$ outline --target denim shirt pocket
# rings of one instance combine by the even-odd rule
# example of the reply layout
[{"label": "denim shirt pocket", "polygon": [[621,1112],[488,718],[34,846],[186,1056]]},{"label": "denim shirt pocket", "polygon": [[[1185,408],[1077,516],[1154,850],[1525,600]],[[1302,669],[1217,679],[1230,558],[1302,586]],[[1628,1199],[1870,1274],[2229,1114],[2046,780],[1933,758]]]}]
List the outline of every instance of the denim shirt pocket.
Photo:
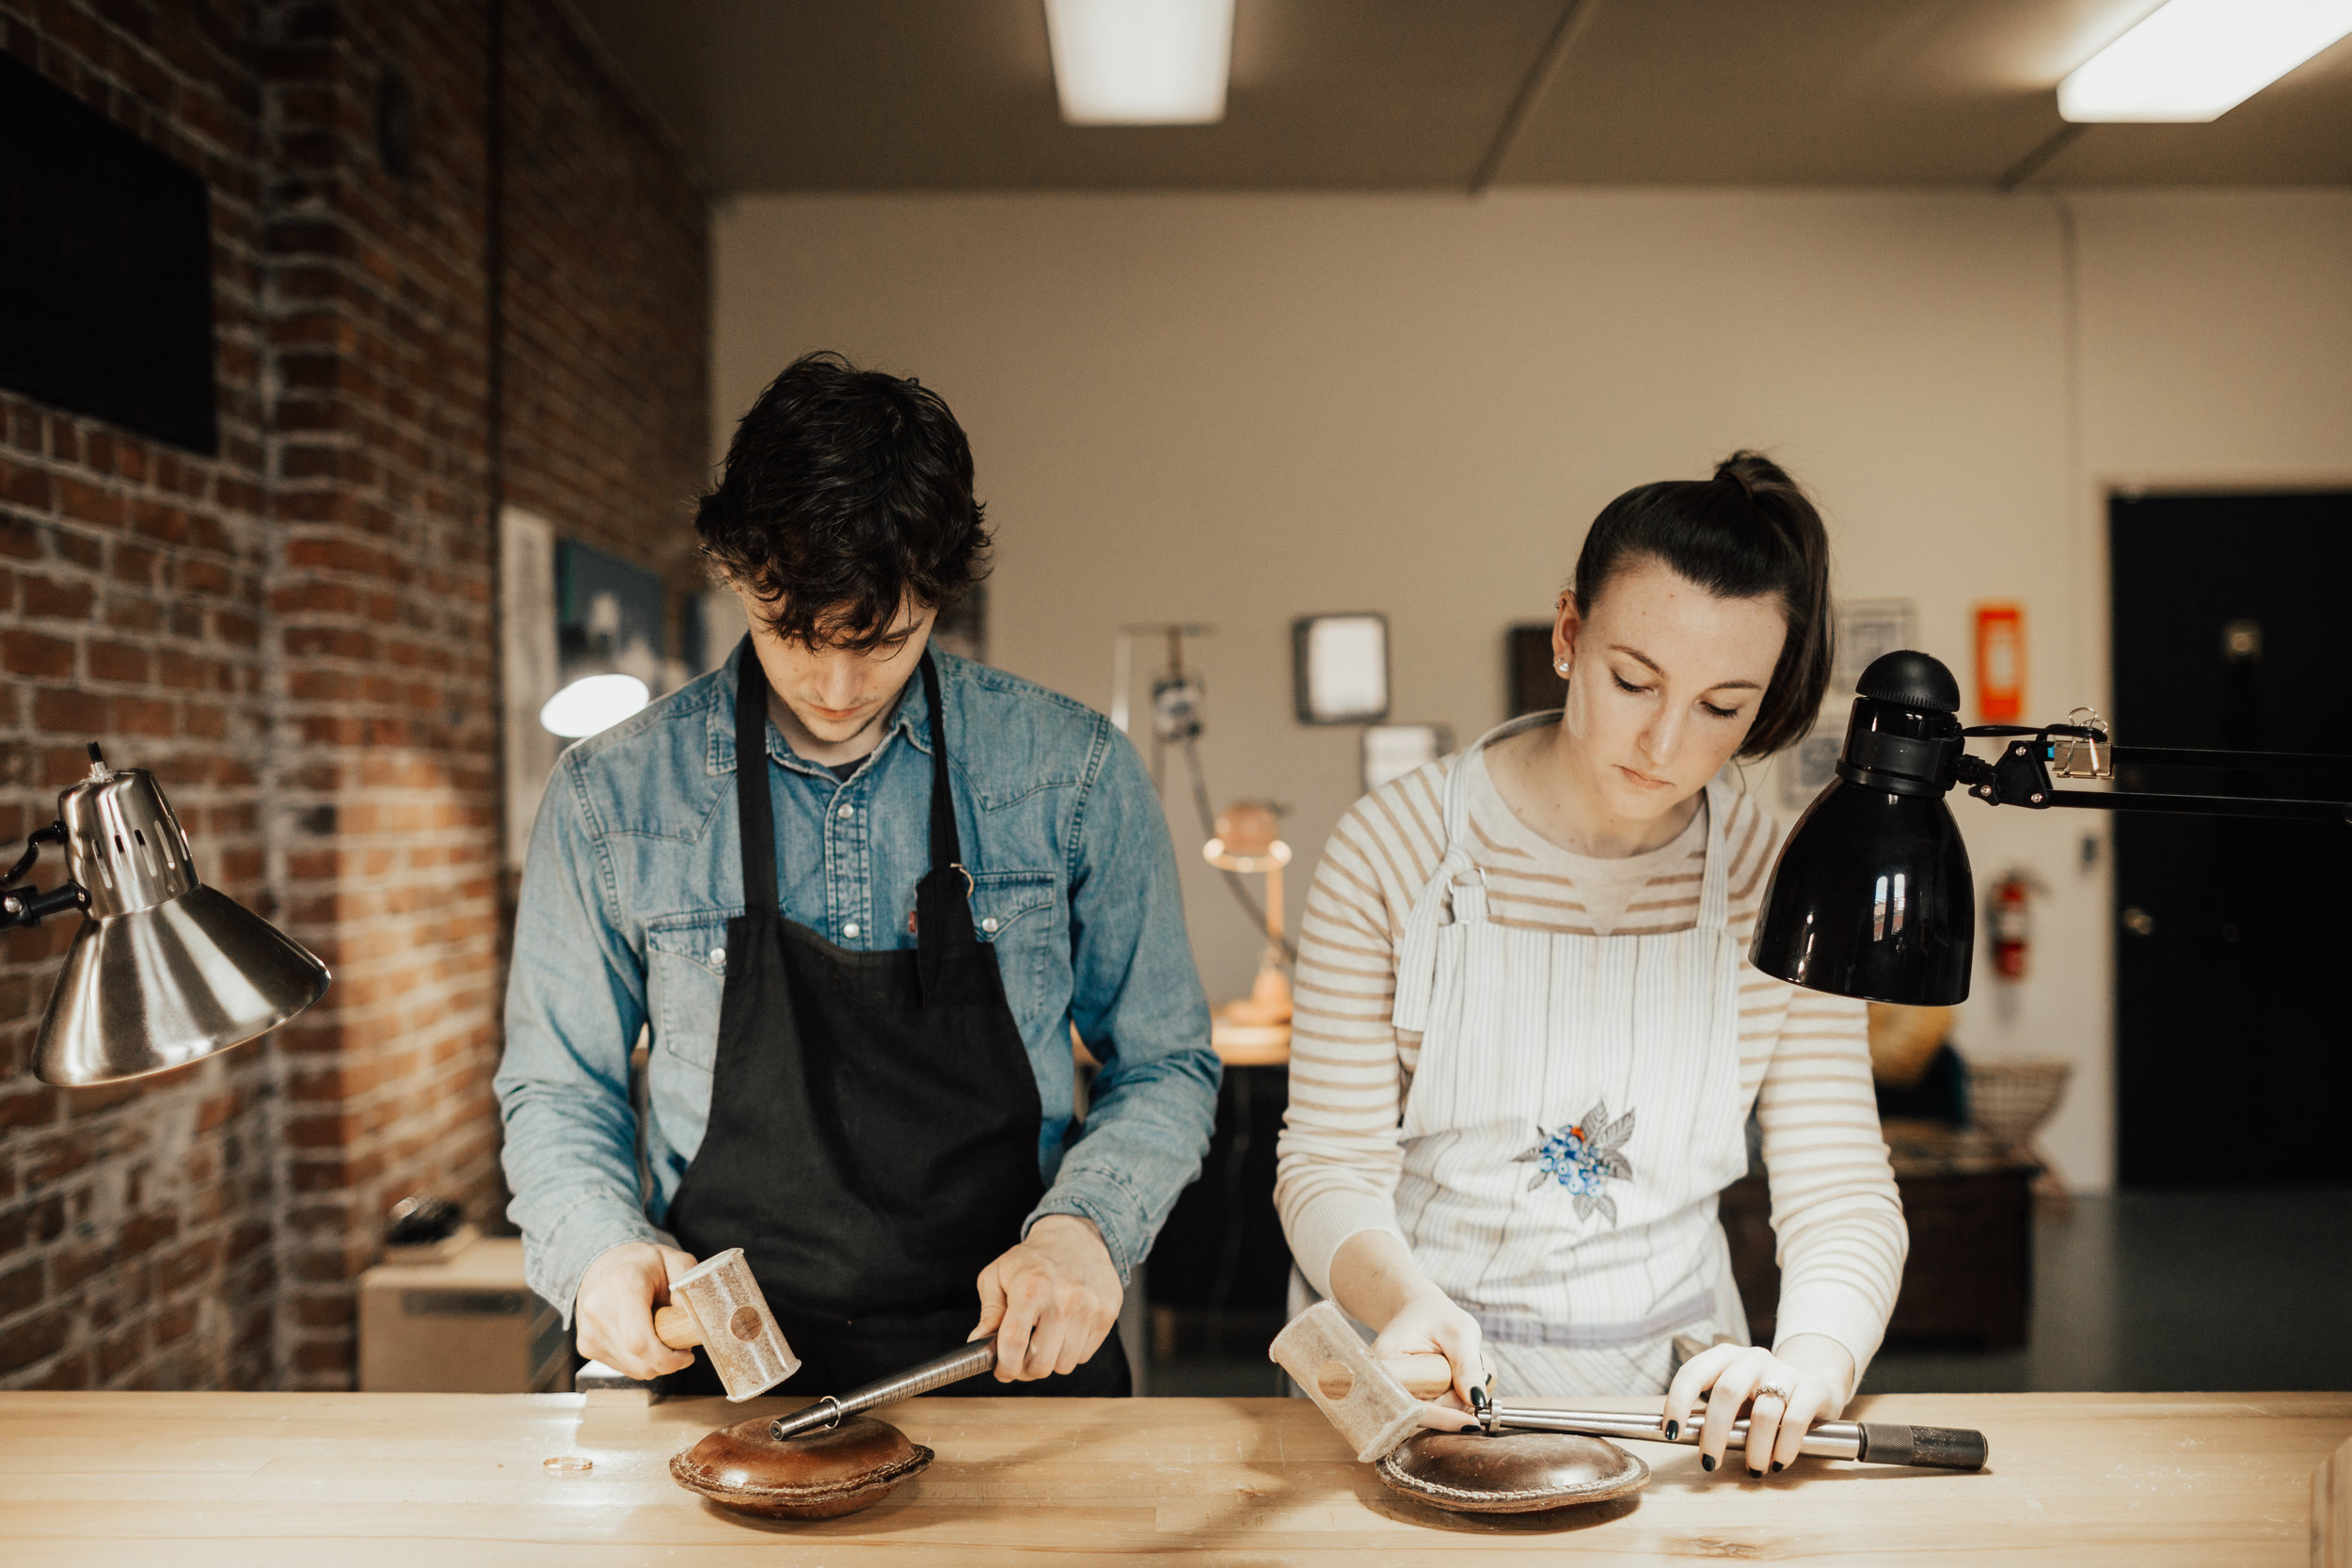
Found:
[{"label": "denim shirt pocket", "polygon": [[[976,936],[994,947],[1011,1003],[1018,1012],[1025,1001],[1039,994],[1066,994],[1070,960],[1067,914],[1060,876],[1049,871],[995,871],[974,873],[971,906]],[[1060,991],[1054,988],[1058,964]]]},{"label": "denim shirt pocket", "polygon": [[711,911],[663,916],[648,924],[647,934],[648,962],[648,1010],[654,1028],[653,1050],[708,1074],[715,1061],[727,955],[725,946],[730,911]]}]

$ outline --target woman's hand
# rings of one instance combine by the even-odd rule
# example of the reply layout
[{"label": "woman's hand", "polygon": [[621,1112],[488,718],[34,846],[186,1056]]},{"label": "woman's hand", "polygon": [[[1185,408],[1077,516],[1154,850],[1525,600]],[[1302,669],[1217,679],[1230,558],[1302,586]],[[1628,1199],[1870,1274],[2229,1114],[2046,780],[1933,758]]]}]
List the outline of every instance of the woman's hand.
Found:
[{"label": "woman's hand", "polygon": [[1486,1382],[1478,1323],[1420,1272],[1402,1241],[1391,1232],[1367,1230],[1352,1235],[1335,1254],[1330,1274],[1333,1299],[1343,1309],[1377,1331],[1372,1354],[1382,1358],[1432,1351],[1446,1356],[1454,1375],[1454,1388],[1446,1402],[1466,1411],[1471,1386]]},{"label": "woman's hand", "polygon": [[1487,1376],[1481,1352],[1481,1332],[1476,1320],[1432,1286],[1408,1297],[1374,1339],[1372,1353],[1375,1358],[1387,1359],[1413,1354],[1435,1352],[1444,1355],[1454,1374],[1453,1389],[1440,1402],[1469,1410],[1470,1387],[1484,1385]]},{"label": "woman's hand", "polygon": [[1699,1442],[1703,1468],[1712,1472],[1722,1462],[1741,1406],[1748,1405],[1749,1430],[1744,1451],[1746,1468],[1755,1479],[1780,1472],[1798,1456],[1804,1434],[1816,1421],[1836,1418],[1850,1399],[1854,1373],[1852,1359],[1843,1347],[1821,1335],[1794,1336],[1775,1351],[1721,1344],[1695,1355],[1678,1370],[1667,1393],[1664,1411],[1671,1436],[1692,1420],[1692,1408],[1702,1391],[1708,1391]]}]

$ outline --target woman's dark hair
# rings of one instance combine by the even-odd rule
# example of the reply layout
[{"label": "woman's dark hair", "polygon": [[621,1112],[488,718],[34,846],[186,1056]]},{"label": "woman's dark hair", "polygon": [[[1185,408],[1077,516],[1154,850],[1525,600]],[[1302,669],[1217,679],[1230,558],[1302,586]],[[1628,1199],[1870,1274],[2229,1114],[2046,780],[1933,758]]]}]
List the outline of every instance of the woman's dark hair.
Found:
[{"label": "woman's dark hair", "polygon": [[811,645],[871,649],[883,644],[909,594],[926,607],[946,608],[982,578],[989,537],[974,490],[974,466],[966,437],[943,399],[914,380],[858,369],[839,354],[820,351],[799,357],[764,390],[738,426],[717,487],[702,498],[694,522],[702,552],[728,578],[750,589],[770,607],[767,623],[781,635]]},{"label": "woman's dark hair", "polygon": [[1788,629],[1778,662],[1739,756],[1760,759],[1801,739],[1815,722],[1829,679],[1833,655],[1828,539],[1817,509],[1790,476],[1760,453],[1742,450],[1719,463],[1710,481],[1663,481],[1627,491],[1603,509],[1586,534],[1571,585],[1581,613],[1588,615],[1612,578],[1645,559],[1658,561],[1693,584],[1719,597],[1778,599]]}]

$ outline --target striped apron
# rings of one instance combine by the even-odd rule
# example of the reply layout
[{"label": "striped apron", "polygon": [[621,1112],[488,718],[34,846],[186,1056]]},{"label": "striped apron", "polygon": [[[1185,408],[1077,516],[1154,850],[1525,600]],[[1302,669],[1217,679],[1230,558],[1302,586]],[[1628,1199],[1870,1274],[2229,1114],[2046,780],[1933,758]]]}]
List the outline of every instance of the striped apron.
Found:
[{"label": "striped apron", "polygon": [[[1677,1336],[1749,1338],[1716,1209],[1719,1192],[1747,1170],[1739,1036],[1740,950],[1729,931],[1724,825],[1731,796],[1719,783],[1706,786],[1706,860],[1696,927],[1672,934],[1585,937],[1499,925],[1487,918],[1485,874],[1471,858],[1465,757],[1445,784],[1446,854],[1408,916],[1399,951],[1393,1025],[1422,1039],[1404,1113],[1397,1216],[1419,1268],[1479,1322],[1498,1389],[1513,1394],[1662,1393],[1677,1364]],[[1531,726],[1515,721],[1479,744]]]}]

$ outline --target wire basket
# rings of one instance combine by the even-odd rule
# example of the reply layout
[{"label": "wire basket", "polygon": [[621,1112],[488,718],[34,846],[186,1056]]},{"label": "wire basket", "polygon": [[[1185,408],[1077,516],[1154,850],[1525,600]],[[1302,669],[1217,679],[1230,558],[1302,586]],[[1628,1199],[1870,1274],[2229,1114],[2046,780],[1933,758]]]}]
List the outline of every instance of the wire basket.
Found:
[{"label": "wire basket", "polygon": [[1969,1063],[1969,1092],[1972,1121],[1978,1130],[2013,1152],[2041,1160],[2032,1150],[2033,1137],[2057,1110],[2072,1073],[2071,1063],[2044,1061],[1994,1061]]}]

